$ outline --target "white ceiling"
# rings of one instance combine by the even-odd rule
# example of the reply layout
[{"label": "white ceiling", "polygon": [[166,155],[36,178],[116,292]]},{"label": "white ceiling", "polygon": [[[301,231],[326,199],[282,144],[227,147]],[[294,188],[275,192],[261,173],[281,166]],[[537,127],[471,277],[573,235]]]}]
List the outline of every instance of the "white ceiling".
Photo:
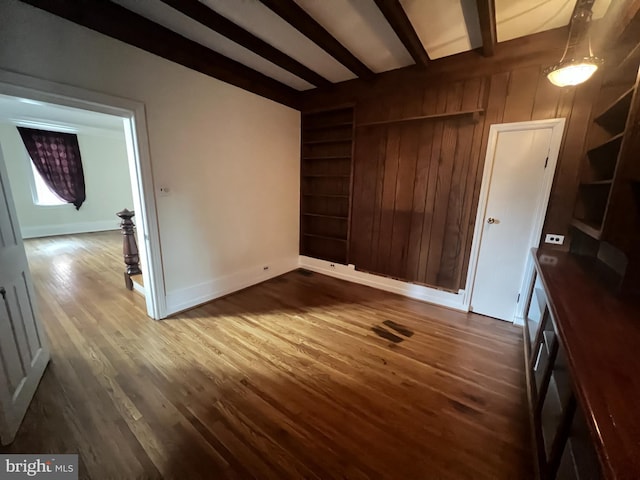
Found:
[{"label": "white ceiling", "polygon": [[115,116],[68,107],[55,105],[32,100],[0,95],[0,122],[29,127],[74,133],[81,133],[97,135],[124,135],[124,124],[122,118]]},{"label": "white ceiling", "polygon": [[405,10],[415,30],[431,59],[436,59],[471,50],[482,45],[476,0],[401,0],[401,4]]},{"label": "white ceiling", "polygon": [[[496,4],[497,33],[498,41],[504,41],[555,28],[561,27],[568,24],[575,5],[575,0],[546,0],[542,1],[520,0],[495,0]],[[612,0],[596,0],[593,9],[593,19],[599,19],[605,14]]]},{"label": "white ceiling", "polygon": [[[294,0],[300,6],[358,58],[376,73],[395,69],[413,64],[413,60],[375,4],[374,0]],[[355,78],[353,73],[257,0],[199,0],[210,8],[308,67],[332,82],[338,82]],[[436,59],[471,50],[482,45],[476,0],[399,0],[431,59]],[[219,53],[235,60],[298,90],[312,89],[313,85],[215,32],[158,0],[112,0],[117,3]],[[577,0],[495,0],[498,41],[503,41],[567,25]],[[612,0],[595,0],[594,19],[602,17]]]},{"label": "white ceiling", "polygon": [[373,1],[361,0],[294,0],[299,5],[329,32],[333,36],[373,71],[377,73],[403,67],[414,63],[413,59]]}]

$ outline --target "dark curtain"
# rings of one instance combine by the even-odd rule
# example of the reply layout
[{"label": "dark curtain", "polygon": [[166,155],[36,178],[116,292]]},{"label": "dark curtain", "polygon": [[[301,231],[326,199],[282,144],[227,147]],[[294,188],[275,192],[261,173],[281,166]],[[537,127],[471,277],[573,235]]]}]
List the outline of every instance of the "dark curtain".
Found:
[{"label": "dark curtain", "polygon": [[40,175],[51,190],[63,200],[74,205],[78,210],[86,198],[84,176],[77,136],[72,134],[33,129],[21,127],[17,127],[29,155]]}]

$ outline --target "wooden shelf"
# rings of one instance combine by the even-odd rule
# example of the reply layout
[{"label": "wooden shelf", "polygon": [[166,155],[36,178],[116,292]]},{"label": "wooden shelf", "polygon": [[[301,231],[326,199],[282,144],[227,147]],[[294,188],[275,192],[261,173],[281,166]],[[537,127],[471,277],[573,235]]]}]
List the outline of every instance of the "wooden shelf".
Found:
[{"label": "wooden shelf", "polygon": [[340,155],[335,156],[331,155],[327,155],[323,156],[308,156],[301,158],[304,160],[311,160],[309,161],[318,160],[350,160],[352,156]]},{"label": "wooden shelf", "polygon": [[624,131],[628,113],[635,88],[635,86],[628,89],[615,100],[600,113],[593,120],[610,132],[617,134]]},{"label": "wooden shelf", "polygon": [[347,242],[347,238],[333,237],[325,235],[309,233],[303,233],[303,236],[310,237],[339,242]]},{"label": "wooden shelf", "polygon": [[603,149],[608,149],[613,146],[617,146],[614,144],[618,143],[617,148],[619,148],[619,144],[624,136],[624,132],[622,132],[617,134],[605,141],[589,149],[587,153],[596,152]]},{"label": "wooden shelf", "polygon": [[341,216],[331,215],[312,213],[303,213],[303,217],[304,216],[333,219],[342,220],[346,220],[349,218],[346,216]]},{"label": "wooden shelf", "polygon": [[563,407],[566,406],[569,401],[572,394],[572,387],[567,358],[563,347],[560,345],[559,351],[557,357],[554,370],[553,375],[560,401]]},{"label": "wooden shelf", "polygon": [[610,179],[605,179],[607,180],[602,180],[587,182],[583,182],[579,185],[587,187],[596,186],[610,186],[614,180]]},{"label": "wooden shelf", "polygon": [[303,145],[315,145],[328,144],[335,143],[352,142],[352,138],[348,137],[350,138],[341,138],[329,139],[307,140],[303,141]]},{"label": "wooden shelf", "polygon": [[333,194],[313,193],[305,193],[301,194],[304,196],[315,197],[319,197],[338,198],[349,198],[349,195],[341,194]]},{"label": "wooden shelf", "polygon": [[456,112],[436,114],[420,116],[408,117],[404,118],[380,121],[357,123],[356,127],[372,126],[377,125],[383,125],[396,123],[417,121],[433,119],[438,119],[459,117],[473,115],[479,115],[484,113],[484,109],[473,109],[471,110],[467,110]]},{"label": "wooden shelf", "polygon": [[338,253],[329,253],[323,252],[313,248],[307,246],[302,248],[300,254],[306,256],[314,258],[319,258],[329,262],[334,263],[345,265],[347,264],[346,257],[345,249],[341,247],[344,252]]},{"label": "wooden shelf", "polygon": [[[615,66],[613,71],[617,73],[623,72],[627,68],[631,68],[637,71],[637,66],[640,62],[640,42],[634,47],[633,47],[625,57]],[[608,86],[617,84],[614,77],[603,82],[603,86]]]},{"label": "wooden shelf", "polygon": [[602,180],[613,179],[624,135],[624,133],[620,133],[592,148],[587,151],[588,165],[588,177],[594,180]]},{"label": "wooden shelf", "polygon": [[552,446],[561,422],[563,411],[556,385],[553,375],[550,380],[541,413],[542,438],[543,438],[545,453],[547,457],[550,455]]},{"label": "wooden shelf", "polygon": [[571,222],[571,225],[584,233],[589,236],[597,240],[599,240],[602,234],[601,225],[597,225],[585,222],[587,221],[574,218]]},{"label": "wooden shelf", "polygon": [[314,125],[305,125],[303,128],[308,131],[330,129],[340,127],[350,126],[354,125],[352,121],[346,121],[344,122],[330,123]]},{"label": "wooden shelf", "polygon": [[350,178],[350,175],[340,174],[302,174],[302,177],[313,178]]}]

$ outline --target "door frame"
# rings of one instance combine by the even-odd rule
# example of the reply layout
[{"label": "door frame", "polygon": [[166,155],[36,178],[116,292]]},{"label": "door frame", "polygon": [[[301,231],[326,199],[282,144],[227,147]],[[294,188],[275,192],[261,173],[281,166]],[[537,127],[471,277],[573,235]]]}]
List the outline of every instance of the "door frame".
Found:
[{"label": "door frame", "polygon": [[[563,138],[565,123],[565,118],[555,118],[551,119],[497,124],[491,125],[489,133],[481,186],[476,217],[463,303],[466,310],[470,309],[484,227],[484,222],[490,190],[490,180],[492,175],[499,133],[505,132],[533,130],[548,128],[552,129],[551,137],[549,146],[548,161],[543,184],[543,194],[537,207],[532,233],[529,242],[530,248],[538,247],[542,233],[559,154]],[[529,254],[523,261],[525,265],[525,270],[519,292],[520,298],[524,299],[528,282],[529,271],[532,267]],[[517,304],[514,322],[522,316],[524,301]]]},{"label": "door frame", "polygon": [[134,200],[140,207],[136,209],[136,219],[145,234],[139,244],[146,292],[145,298],[148,316],[156,320],[165,318],[167,310],[157,211],[155,201],[153,177],[150,155],[145,106],[143,102],[123,98],[103,93],[20,74],[0,69],[0,94],[76,108],[113,115],[123,118],[128,153],[134,159],[134,165],[129,164],[132,180],[137,186],[133,194]]}]

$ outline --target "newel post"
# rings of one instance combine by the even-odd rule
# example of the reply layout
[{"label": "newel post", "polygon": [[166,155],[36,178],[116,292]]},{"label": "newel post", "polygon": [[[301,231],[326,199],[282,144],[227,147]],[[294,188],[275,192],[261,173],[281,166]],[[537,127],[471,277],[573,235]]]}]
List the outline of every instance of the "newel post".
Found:
[{"label": "newel post", "polygon": [[124,261],[127,267],[124,274],[126,287],[131,291],[133,288],[133,283],[130,276],[142,273],[139,266],[139,254],[134,232],[135,225],[132,220],[135,213],[125,208],[125,209],[115,214],[122,220],[120,224],[123,237],[123,247]]}]

